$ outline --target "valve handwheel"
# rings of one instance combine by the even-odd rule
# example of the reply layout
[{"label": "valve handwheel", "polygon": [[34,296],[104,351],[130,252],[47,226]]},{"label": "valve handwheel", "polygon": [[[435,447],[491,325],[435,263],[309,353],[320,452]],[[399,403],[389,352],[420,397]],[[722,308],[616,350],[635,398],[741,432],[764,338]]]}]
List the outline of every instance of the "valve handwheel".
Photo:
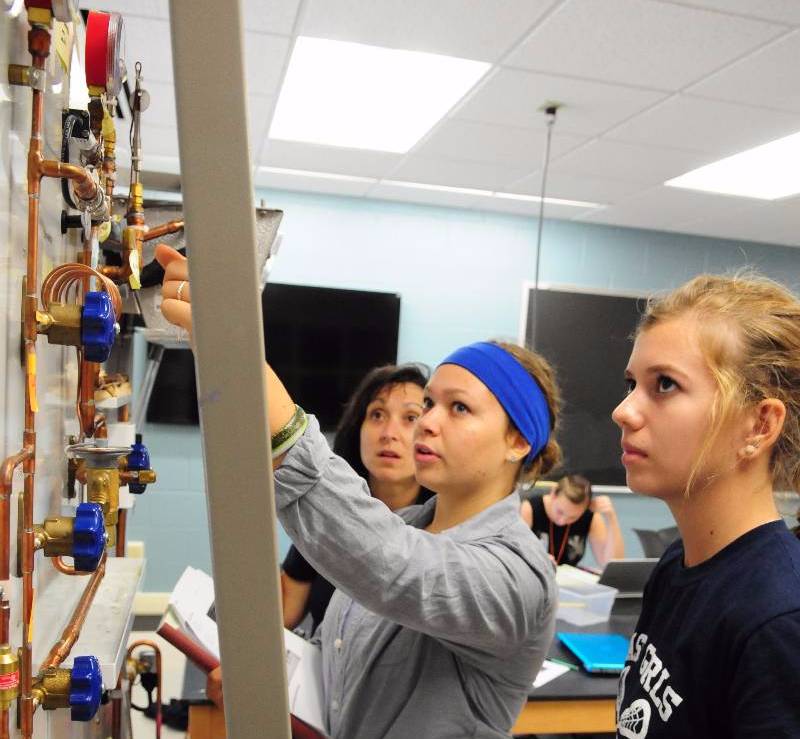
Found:
[{"label": "valve handwheel", "polygon": [[114,310],[110,296],[105,291],[91,291],[86,293],[81,316],[81,343],[84,349],[86,360],[94,362],[103,362],[108,359],[116,336],[116,323]]},{"label": "valve handwheel", "polygon": [[80,504],[77,508],[74,521],[73,536],[73,556],[75,569],[84,572],[92,572],[96,570],[105,549],[106,541],[105,528],[102,508],[98,503],[86,502]]},{"label": "valve handwheel", "polygon": [[73,721],[91,721],[100,707],[102,692],[102,675],[99,662],[95,656],[79,656],[74,659],[71,675],[69,698],[69,704],[71,708],[71,717]]}]

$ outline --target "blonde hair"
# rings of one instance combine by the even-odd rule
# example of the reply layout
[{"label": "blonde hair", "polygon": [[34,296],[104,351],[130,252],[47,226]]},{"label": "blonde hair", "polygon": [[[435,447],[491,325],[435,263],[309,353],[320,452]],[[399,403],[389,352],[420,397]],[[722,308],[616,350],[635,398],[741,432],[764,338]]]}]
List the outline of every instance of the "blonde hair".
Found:
[{"label": "blonde hair", "polygon": [[781,433],[772,450],[770,462],[773,485],[800,490],[800,301],[785,287],[762,276],[747,272],[731,276],[699,275],[665,296],[651,299],[637,329],[637,336],[653,326],[671,319],[688,316],[696,319],[702,350],[718,388],[711,415],[712,433],[708,435],[693,466],[686,488],[688,494],[722,427],[740,411],[767,398],[779,399],[786,406],[786,417]]},{"label": "blonde hair", "polygon": [[547,443],[540,453],[529,463],[521,467],[518,479],[519,484],[532,485],[540,477],[549,473],[560,464],[562,457],[561,449],[556,439],[561,402],[560,392],[556,381],[555,372],[549,363],[541,356],[516,344],[499,341],[492,341],[510,354],[524,367],[537,383],[543,392],[550,412],[551,422],[550,434]]}]

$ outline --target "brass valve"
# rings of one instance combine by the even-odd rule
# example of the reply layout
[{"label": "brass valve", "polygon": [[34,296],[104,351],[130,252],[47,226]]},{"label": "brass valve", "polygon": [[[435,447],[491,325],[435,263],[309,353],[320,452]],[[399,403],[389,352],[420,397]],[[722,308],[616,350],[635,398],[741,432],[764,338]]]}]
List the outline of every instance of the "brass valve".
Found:
[{"label": "brass valve", "polygon": [[41,525],[34,526],[34,549],[43,549],[45,556],[52,557],[70,556],[74,558],[75,570],[85,572],[92,572],[96,570],[103,556],[108,537],[101,507],[96,503],[89,502],[78,505],[74,518],[60,517],[50,517]]},{"label": "brass valve", "polygon": [[119,517],[120,464],[130,452],[130,447],[100,447],[87,444],[79,444],[68,447],[68,455],[80,460],[76,475],[80,480],[84,474],[87,487],[87,498],[89,502],[99,504],[102,510],[106,531],[108,548],[116,545],[116,529]]},{"label": "brass valve", "polygon": [[5,710],[9,709],[18,696],[19,692],[19,660],[18,656],[7,643],[0,646],[0,709]]},{"label": "brass valve", "polygon": [[82,306],[77,304],[69,304],[54,302],[47,306],[49,312],[43,313],[36,311],[37,333],[47,335],[50,344],[81,346],[81,328]]},{"label": "brass valve", "polygon": [[113,547],[116,543],[116,528],[118,521],[120,476],[118,466],[111,468],[87,468],[86,472],[87,484],[87,499],[91,502],[97,503],[102,507],[108,540],[108,546]]},{"label": "brass valve", "polygon": [[48,668],[39,677],[35,678],[32,691],[35,700],[45,710],[52,710],[69,707],[69,700],[71,684],[71,670],[62,668]]}]

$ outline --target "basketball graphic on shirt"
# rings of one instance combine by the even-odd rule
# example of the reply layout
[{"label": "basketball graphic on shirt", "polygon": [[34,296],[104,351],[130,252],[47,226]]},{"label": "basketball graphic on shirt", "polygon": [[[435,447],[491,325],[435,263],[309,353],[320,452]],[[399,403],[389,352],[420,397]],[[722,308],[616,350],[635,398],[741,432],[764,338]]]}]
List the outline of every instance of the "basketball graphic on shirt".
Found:
[{"label": "basketball graphic on shirt", "polygon": [[625,739],[643,739],[647,734],[649,727],[651,712],[651,707],[649,703],[646,699],[637,699],[624,711],[619,718],[618,729],[619,735]]}]

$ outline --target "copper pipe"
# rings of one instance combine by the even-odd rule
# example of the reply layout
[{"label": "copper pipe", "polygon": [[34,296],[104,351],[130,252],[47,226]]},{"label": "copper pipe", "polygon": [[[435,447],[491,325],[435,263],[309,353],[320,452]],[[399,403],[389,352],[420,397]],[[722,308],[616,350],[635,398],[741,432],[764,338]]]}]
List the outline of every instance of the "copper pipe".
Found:
[{"label": "copper pipe", "polygon": [[120,508],[118,514],[116,548],[115,553],[117,557],[124,557],[126,553],[126,538],[127,516],[128,509]]},{"label": "copper pipe", "polygon": [[10,604],[8,599],[4,593],[0,599],[0,644],[8,644],[10,637]]},{"label": "copper pipe", "polygon": [[156,735],[157,739],[161,738],[162,716],[162,664],[161,651],[159,647],[155,642],[148,640],[139,640],[129,644],[126,654],[126,662],[130,659],[134,650],[139,647],[148,647],[154,650],[156,657],[157,688],[156,697],[157,704],[156,721]]},{"label": "copper pipe", "polygon": [[144,241],[148,241],[181,231],[184,227],[184,220],[174,220],[149,229],[144,236]]},{"label": "copper pipe", "polygon": [[49,558],[54,568],[61,573],[69,576],[84,575],[87,573],[75,569],[74,566],[66,564],[62,555]]},{"label": "copper pipe", "polygon": [[[10,503],[14,470],[26,460],[33,455],[34,451],[32,447],[24,447],[20,451],[4,460],[0,469],[0,580],[8,580],[10,576]],[[0,640],[0,643],[7,643],[8,637],[4,640]]]},{"label": "copper pipe", "polygon": [[[24,446],[31,448],[31,453],[23,463],[24,481],[22,561],[23,597],[22,609],[21,684],[19,707],[21,732],[24,739],[31,739],[33,730],[32,661],[31,629],[33,601],[33,505],[36,439],[35,430],[35,376],[33,372],[36,354],[35,345],[37,334],[36,316],[38,279],[38,249],[39,203],[42,154],[43,92],[34,88],[32,94],[31,134],[28,157],[28,244],[26,266],[26,285],[24,327],[26,366]],[[47,28],[33,25],[27,37],[33,68],[43,71],[50,48],[50,34]]]},{"label": "copper pipe", "polygon": [[117,421],[121,423],[124,422],[128,422],[130,418],[130,406],[126,404],[127,405],[120,406],[117,410]]},{"label": "copper pipe", "polygon": [[105,574],[107,555],[104,553],[97,568],[91,577],[69,621],[62,634],[61,638],[52,648],[40,668],[40,672],[60,665],[70,653],[74,644],[80,636],[80,632],[97,591]]},{"label": "copper pipe", "polygon": [[47,177],[72,179],[75,183],[75,193],[82,200],[94,200],[97,196],[98,186],[88,170],[80,166],[53,160],[44,160],[39,150],[37,156],[39,172],[41,176]]}]

